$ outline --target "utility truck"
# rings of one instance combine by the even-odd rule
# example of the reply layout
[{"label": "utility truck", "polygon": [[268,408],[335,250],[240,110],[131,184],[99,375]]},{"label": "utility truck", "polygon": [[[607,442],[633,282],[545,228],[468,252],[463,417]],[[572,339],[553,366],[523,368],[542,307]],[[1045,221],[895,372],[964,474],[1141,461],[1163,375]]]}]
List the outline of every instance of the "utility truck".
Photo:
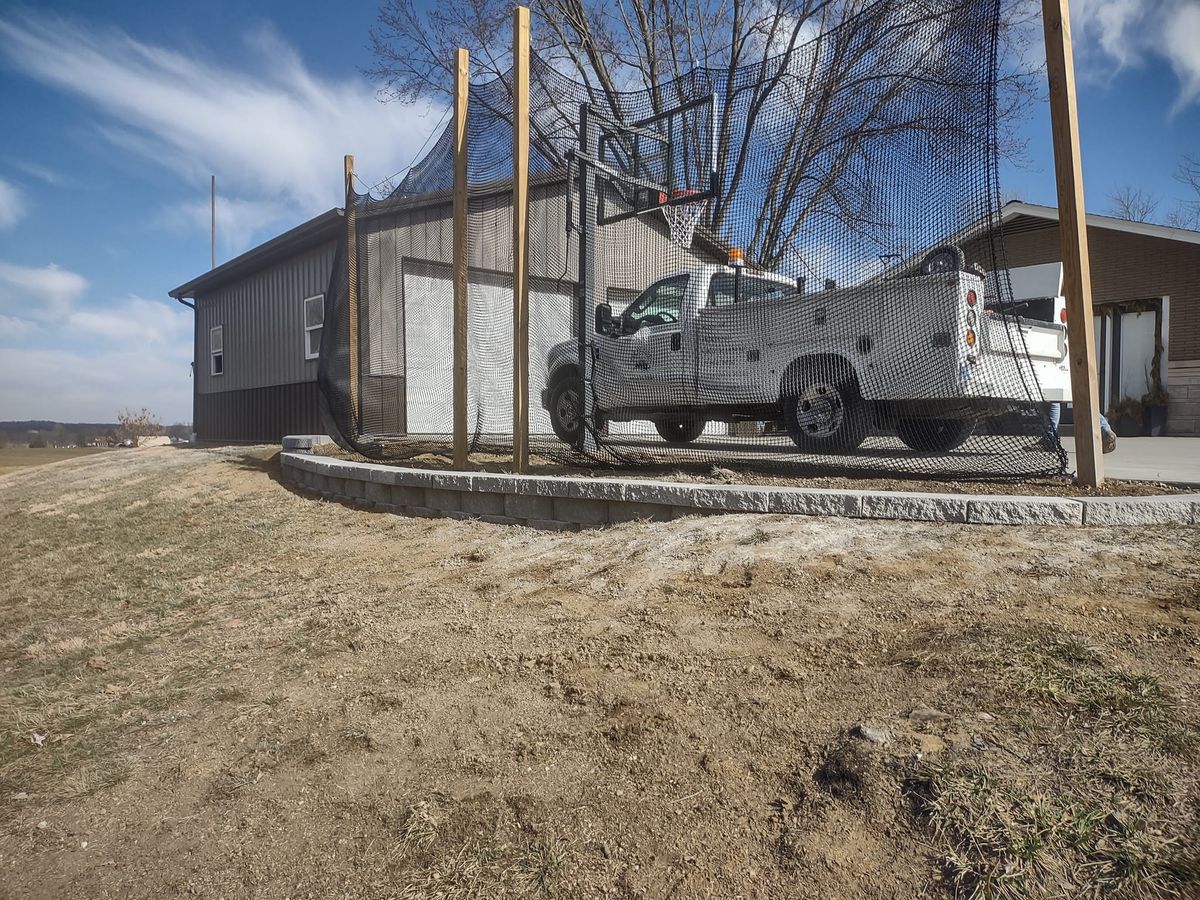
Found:
[{"label": "utility truck", "polygon": [[579,444],[581,411],[586,410],[597,430],[609,422],[650,421],[664,441],[681,446],[697,439],[710,422],[754,422],[764,429],[782,429],[804,453],[848,453],[858,448],[870,433],[894,434],[913,450],[939,454],[958,448],[984,420],[1033,407],[1039,401],[1070,401],[1065,326],[1056,319],[1062,301],[1034,304],[1024,297],[1005,309],[981,271],[965,267],[961,249],[948,245],[929,254],[915,275],[878,279],[846,289],[827,281],[822,291],[805,290],[804,283],[737,265],[700,265],[653,283],[617,316],[607,303],[597,306],[591,343],[590,397],[584,397],[577,341],[564,342],[550,349],[543,403],[560,440]]}]

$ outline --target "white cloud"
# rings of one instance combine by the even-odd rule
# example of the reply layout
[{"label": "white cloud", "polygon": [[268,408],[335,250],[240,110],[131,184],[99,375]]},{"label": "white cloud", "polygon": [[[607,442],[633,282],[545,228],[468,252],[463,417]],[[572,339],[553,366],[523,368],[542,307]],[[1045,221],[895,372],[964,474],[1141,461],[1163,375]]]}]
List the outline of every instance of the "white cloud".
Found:
[{"label": "white cloud", "polygon": [[0,262],[0,313],[36,322],[60,321],[70,313],[75,303],[82,297],[88,286],[87,280],[81,276],[52,264],[42,267],[29,267]]},{"label": "white cloud", "polygon": [[[236,254],[249,247],[254,237],[270,226],[286,229],[298,224],[294,211],[285,199],[247,199],[224,196],[218,193],[216,214],[218,246],[222,255]],[[162,223],[172,230],[185,233],[208,232],[211,225],[211,208],[209,200],[199,199],[194,201],[187,201],[165,208],[162,213]]]},{"label": "white cloud", "polygon": [[16,187],[0,178],[0,229],[12,228],[24,217],[26,210],[26,205],[22,194]]},{"label": "white cloud", "polygon": [[120,408],[148,406],[167,420],[190,420],[190,386],[188,374],[191,357],[192,313],[178,305],[131,295],[111,303],[84,303],[89,285],[84,276],[53,266],[29,267],[0,262],[0,345],[0,370],[0,419],[48,418],[66,421],[111,421]]},{"label": "white cloud", "polygon": [[1181,91],[1175,107],[1175,112],[1192,103],[1200,103],[1200,2],[1178,5],[1174,19],[1164,25],[1161,44],[1162,52],[1167,58],[1180,81]]},{"label": "white cloud", "polygon": [[48,419],[60,421],[113,421],[120,409],[148,407],[164,421],[191,421],[191,384],[187,376],[191,354],[188,348],[144,349],[133,347],[107,348],[94,353],[65,348],[0,348],[0,419]]},{"label": "white cloud", "polygon": [[10,166],[27,175],[54,187],[62,186],[67,183],[67,179],[55,171],[39,164],[11,158],[6,161]]},{"label": "white cloud", "polygon": [[1193,103],[1200,102],[1200,0],[1075,0],[1071,7],[1072,31],[1075,42],[1077,64],[1085,77],[1107,79],[1124,69],[1142,65],[1147,59],[1158,56],[1170,66],[1179,80],[1179,93],[1174,108],[1176,112]]},{"label": "white cloud", "polygon": [[261,61],[261,67],[218,65],[200,52],[187,53],[141,42],[116,29],[97,29],[51,15],[0,18],[0,52],[22,73],[90,103],[104,123],[98,131],[127,150],[208,189],[208,175],[215,172],[227,195],[249,203],[267,200],[284,205],[294,221],[342,203],[342,154],[353,152],[360,168],[376,180],[408,163],[439,119],[439,110],[379,104],[371,86],[358,74],[344,80],[322,78],[310,72],[296,52],[269,28],[247,35],[245,60]]}]

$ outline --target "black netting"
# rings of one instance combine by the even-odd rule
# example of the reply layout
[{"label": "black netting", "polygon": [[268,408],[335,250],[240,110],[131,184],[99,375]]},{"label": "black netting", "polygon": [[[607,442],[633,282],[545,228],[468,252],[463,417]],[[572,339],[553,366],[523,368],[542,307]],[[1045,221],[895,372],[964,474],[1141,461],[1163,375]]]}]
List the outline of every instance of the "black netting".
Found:
[{"label": "black netting", "polygon": [[[1062,473],[1067,455],[1047,431],[1046,400],[1070,398],[1061,302],[1050,296],[1013,298],[1000,232],[996,107],[999,6],[995,0],[880,0],[824,23],[793,51],[740,67],[692,70],[654,91],[621,93],[574,81],[535,57],[531,71],[529,443],[534,455],[565,463],[770,463],[806,470],[877,470],[977,478]],[[451,446],[453,289],[452,252],[453,125],[387,197],[357,196],[330,289],[320,377],[330,432],[345,446],[377,458],[448,452]],[[508,452],[512,445],[512,82],[508,76],[471,87],[469,106],[469,427],[474,451]],[[356,247],[357,323],[352,325],[346,246]]]}]

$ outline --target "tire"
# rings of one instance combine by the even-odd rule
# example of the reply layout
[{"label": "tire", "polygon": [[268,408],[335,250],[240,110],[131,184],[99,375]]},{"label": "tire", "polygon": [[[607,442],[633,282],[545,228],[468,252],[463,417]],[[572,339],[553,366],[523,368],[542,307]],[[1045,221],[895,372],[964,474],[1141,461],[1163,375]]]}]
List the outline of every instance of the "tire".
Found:
[{"label": "tire", "polygon": [[810,453],[835,453],[852,451],[861,445],[869,430],[869,420],[865,403],[861,396],[857,380],[849,364],[839,360],[806,361],[795,365],[785,376],[781,391],[784,424],[789,436],[800,450]]},{"label": "tire", "polygon": [[960,447],[972,433],[974,426],[971,421],[959,419],[932,419],[900,418],[897,422],[897,433],[901,441],[913,450],[929,453],[947,453]]},{"label": "tire", "polygon": [[553,430],[557,437],[568,445],[577,446],[579,442],[579,410],[582,385],[580,379],[573,374],[561,378],[552,386],[549,397],[549,413]]},{"label": "tire", "polygon": [[678,415],[655,422],[655,428],[663,439],[667,442],[674,445],[681,445],[690,443],[701,435],[707,423],[706,419],[682,415]]}]

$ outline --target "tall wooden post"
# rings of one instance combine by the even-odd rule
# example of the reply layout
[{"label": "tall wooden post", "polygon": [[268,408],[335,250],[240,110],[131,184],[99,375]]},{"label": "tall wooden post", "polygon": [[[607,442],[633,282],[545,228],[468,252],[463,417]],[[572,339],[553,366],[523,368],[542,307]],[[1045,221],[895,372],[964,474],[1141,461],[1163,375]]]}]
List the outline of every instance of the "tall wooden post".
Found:
[{"label": "tall wooden post", "polygon": [[1042,0],[1057,190],[1064,293],[1066,304],[1078,484],[1099,486],[1104,480],[1100,443],[1099,409],[1089,256],[1087,239],[1072,47],[1069,17],[1069,0]]},{"label": "tall wooden post", "polygon": [[454,149],[453,242],[452,250],[454,307],[453,320],[453,461],[456,469],[466,469],[468,457],[467,410],[468,340],[468,157],[467,126],[469,83],[469,55],[467,50],[459,48],[457,52],[454,115],[455,138]]},{"label": "tall wooden post", "polygon": [[520,473],[528,470],[529,318],[529,269],[527,224],[528,220],[530,43],[530,10],[519,6],[514,9],[513,28],[513,298],[513,471]]},{"label": "tall wooden post", "polygon": [[356,225],[356,196],[353,185],[354,173],[354,157],[346,154],[344,161],[347,283],[348,289],[349,396],[351,411],[352,437],[357,438],[360,434],[359,381],[359,307]]}]

